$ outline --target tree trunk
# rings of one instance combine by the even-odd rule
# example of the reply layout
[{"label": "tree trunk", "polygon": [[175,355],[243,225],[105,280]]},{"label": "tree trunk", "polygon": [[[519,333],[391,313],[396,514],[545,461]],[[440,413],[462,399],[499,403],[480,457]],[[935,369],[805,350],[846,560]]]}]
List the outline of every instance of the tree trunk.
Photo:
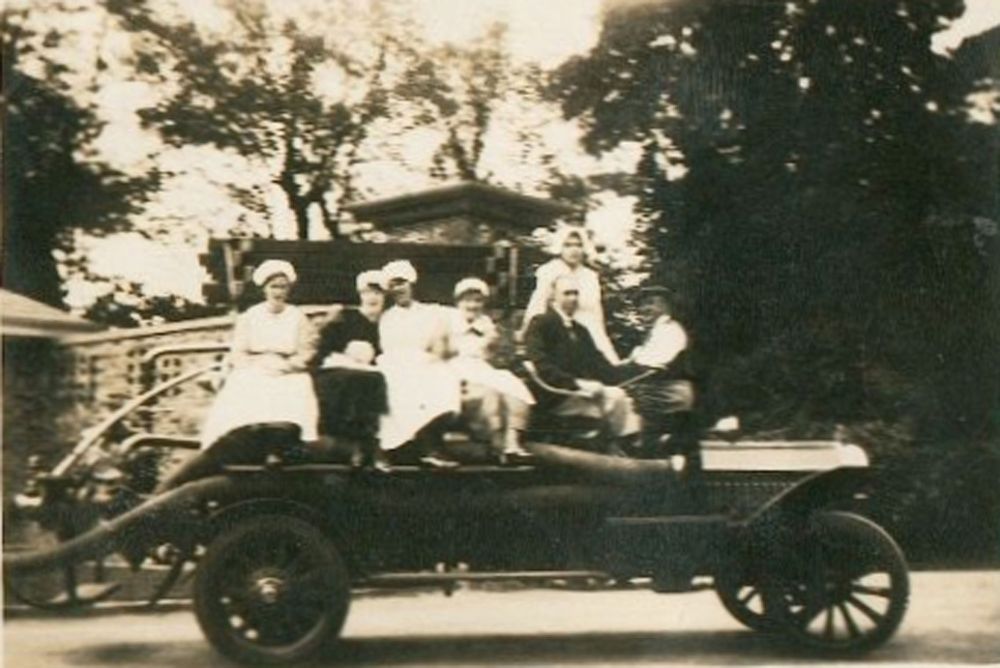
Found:
[{"label": "tree trunk", "polygon": [[342,236],[340,228],[340,217],[339,213],[333,214],[324,200],[321,197],[317,202],[321,212],[323,225],[329,232],[332,240],[340,239]]},{"label": "tree trunk", "polygon": [[30,232],[30,228],[46,227],[30,221],[19,220],[12,216],[7,218],[8,224],[4,236],[4,257],[2,283],[4,288],[60,308],[64,307],[60,280],[55,259],[52,254],[54,240]]},{"label": "tree trunk", "polygon": [[296,150],[294,142],[295,136],[295,129],[294,125],[285,126],[284,139],[285,152],[281,174],[274,180],[285,193],[290,208],[295,218],[296,226],[296,238],[301,239],[308,239],[309,231],[308,211],[310,203],[306,195],[300,192],[300,188],[295,179],[296,173]]}]

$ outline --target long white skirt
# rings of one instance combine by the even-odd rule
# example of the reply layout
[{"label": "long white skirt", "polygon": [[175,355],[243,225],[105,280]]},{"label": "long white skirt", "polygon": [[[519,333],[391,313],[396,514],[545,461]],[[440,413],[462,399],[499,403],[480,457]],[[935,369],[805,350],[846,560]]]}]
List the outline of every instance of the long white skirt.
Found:
[{"label": "long white skirt", "polygon": [[271,422],[291,422],[301,427],[303,440],[312,441],[318,438],[317,428],[319,411],[311,377],[308,373],[277,374],[250,367],[235,370],[230,373],[210,410],[202,429],[201,448],[206,448],[226,433],[236,428],[255,424]]},{"label": "long white skirt", "polygon": [[511,372],[507,370],[495,368],[484,360],[470,357],[454,357],[449,362],[461,380],[471,383],[479,384],[529,405],[535,405],[535,399],[523,381]]},{"label": "long white skirt", "polygon": [[412,439],[418,431],[437,417],[450,413],[459,413],[461,405],[461,387],[459,378],[447,363],[430,355],[408,355],[390,356],[384,355],[378,359],[378,367],[386,378],[388,405],[388,414],[381,417],[379,435],[380,447],[385,450],[396,449]]}]

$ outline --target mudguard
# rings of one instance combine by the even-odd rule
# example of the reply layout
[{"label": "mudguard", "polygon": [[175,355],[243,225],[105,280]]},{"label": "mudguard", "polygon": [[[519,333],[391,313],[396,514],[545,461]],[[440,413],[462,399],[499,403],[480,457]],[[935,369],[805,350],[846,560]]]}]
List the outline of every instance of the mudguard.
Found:
[{"label": "mudguard", "polygon": [[838,501],[851,501],[864,490],[872,477],[872,470],[865,467],[847,466],[811,474],[774,497],[740,522],[743,526],[760,525],[780,517],[798,516],[803,517],[814,510],[826,507]]},{"label": "mudguard", "polygon": [[5,554],[3,560],[4,574],[15,576],[74,564],[83,561],[100,558],[115,552],[141,553],[146,548],[161,544],[211,536],[228,509],[250,510],[253,500],[282,502],[287,506],[294,503],[296,508],[320,507],[317,500],[336,498],[336,491],[319,481],[297,480],[266,475],[238,477],[222,475],[194,481],[150,499],[125,513],[51,549],[23,553]]}]

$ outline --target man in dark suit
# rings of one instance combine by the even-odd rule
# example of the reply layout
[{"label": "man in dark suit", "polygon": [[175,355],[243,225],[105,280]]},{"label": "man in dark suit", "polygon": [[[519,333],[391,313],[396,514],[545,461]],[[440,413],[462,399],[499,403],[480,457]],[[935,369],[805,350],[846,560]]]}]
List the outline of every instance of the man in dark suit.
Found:
[{"label": "man in dark suit", "polygon": [[620,373],[598,350],[588,329],[574,319],[579,304],[579,288],[574,277],[564,274],[553,282],[552,302],[546,312],[533,318],[529,324],[525,336],[526,356],[533,364],[542,383],[558,391],[553,391],[535,383],[532,388],[541,409],[560,416],[581,416],[604,419],[609,434],[614,437],[626,437],[639,432],[639,418],[633,409],[631,400],[622,389],[613,385]]}]

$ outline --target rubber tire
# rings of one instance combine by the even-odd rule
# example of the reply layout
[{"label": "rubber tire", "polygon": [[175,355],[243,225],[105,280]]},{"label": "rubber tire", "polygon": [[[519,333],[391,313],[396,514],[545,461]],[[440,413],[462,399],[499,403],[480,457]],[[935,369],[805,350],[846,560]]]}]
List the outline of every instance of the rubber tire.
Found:
[{"label": "rubber tire", "polygon": [[[198,623],[203,633],[216,650],[227,657],[241,663],[275,665],[295,663],[316,655],[337,640],[346,619],[350,602],[350,589],[348,573],[343,561],[331,541],[311,523],[287,515],[267,514],[244,520],[219,535],[210,544],[197,569],[194,590],[194,607]],[[217,583],[231,553],[239,550],[250,541],[266,540],[276,532],[286,534],[299,541],[323,563],[323,572],[331,575],[331,594],[321,619],[302,639],[292,645],[265,647],[239,637],[228,623],[228,614],[220,607]]]},{"label": "rubber tire", "polygon": [[891,577],[889,602],[884,613],[884,620],[868,634],[853,642],[828,642],[804,630],[792,619],[790,610],[781,601],[781,582],[788,583],[787,578],[780,573],[776,574],[778,586],[767,590],[769,609],[774,610],[776,619],[781,620],[781,630],[804,648],[832,656],[848,656],[861,654],[872,650],[888,641],[901,624],[908,605],[909,591],[908,569],[903,552],[887,532],[869,519],[852,513],[833,511],[817,512],[809,517],[803,544],[807,546],[828,543],[835,537],[839,543],[853,546],[852,555],[861,550],[876,559]]}]

